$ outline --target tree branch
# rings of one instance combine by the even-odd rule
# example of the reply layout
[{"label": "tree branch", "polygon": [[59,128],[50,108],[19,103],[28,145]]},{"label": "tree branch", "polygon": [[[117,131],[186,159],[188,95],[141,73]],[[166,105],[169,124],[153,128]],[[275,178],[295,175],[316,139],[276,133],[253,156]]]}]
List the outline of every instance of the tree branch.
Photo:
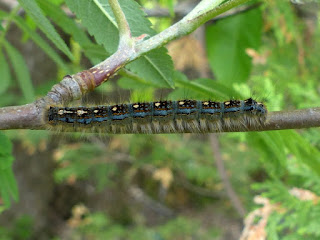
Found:
[{"label": "tree branch", "polygon": [[[264,125],[248,126],[241,125],[236,128],[231,130],[230,128],[222,127],[221,131],[209,131],[206,133],[213,132],[237,132],[260,131],[296,129],[316,127],[320,127],[320,108],[309,108],[299,110],[271,112],[267,114],[266,122]],[[38,100],[34,103],[21,106],[6,107],[0,109],[0,130],[13,129],[46,129],[45,120],[45,101],[43,98]],[[190,133],[190,131],[183,131],[183,133]],[[169,132],[161,132],[164,133],[171,133]]]},{"label": "tree branch", "polygon": [[[128,63],[136,59],[146,53],[165,44],[170,40],[183,36],[195,30],[200,25],[211,18],[215,16],[219,13],[227,10],[230,6],[225,4],[220,7],[218,11],[214,9],[224,0],[203,0],[186,16],[180,21],[166,30],[147,40],[143,40],[145,34],[137,38],[132,38],[128,24],[119,4],[117,0],[108,0],[113,11],[119,28],[120,38],[120,43],[116,52],[111,56],[99,64],[87,70],[71,75],[65,76],[61,82],[53,86],[50,92],[44,97],[38,100],[33,103],[21,106],[1,108],[0,113],[0,129],[29,128],[35,128],[39,129],[44,128],[45,122],[44,117],[46,110],[49,106],[67,103],[76,99],[80,99],[86,93],[93,90],[111,77],[120,69]],[[250,0],[233,0],[234,6]]]},{"label": "tree branch", "polygon": [[[133,38],[133,46],[125,44],[118,49],[114,54],[104,61],[88,70],[77,73],[71,76],[69,75],[65,76],[61,82],[53,86],[50,92],[44,97],[38,100],[33,103],[21,106],[7,107],[0,109],[0,129],[13,129],[17,128],[32,129],[44,129],[46,122],[44,116],[48,107],[54,105],[66,103],[80,98],[86,93],[94,89],[112,76],[120,69],[128,63],[136,59],[142,55],[156,48],[161,46],[174,39],[185,35],[193,31],[200,25],[221,13],[250,0],[231,0],[224,4],[218,5],[224,0],[203,0],[186,16],[182,20],[160,33],[146,40],[138,40]],[[303,128],[316,127],[320,127],[320,108],[313,108],[284,112],[272,112],[268,114],[266,124],[262,126],[242,126],[232,131],[259,131]],[[120,33],[124,39],[129,37],[132,38],[128,28],[128,24],[118,3],[116,0],[109,0],[116,17]],[[232,130],[223,127],[222,131],[230,131]]]}]

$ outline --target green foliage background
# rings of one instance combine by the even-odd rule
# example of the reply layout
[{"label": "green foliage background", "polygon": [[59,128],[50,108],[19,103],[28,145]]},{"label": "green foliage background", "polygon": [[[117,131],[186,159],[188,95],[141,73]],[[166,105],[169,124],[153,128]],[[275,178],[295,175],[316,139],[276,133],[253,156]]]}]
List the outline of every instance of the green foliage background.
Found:
[{"label": "green foliage background", "polygon": [[[296,14],[295,6],[288,1],[270,0],[263,3],[261,7],[206,25],[206,52],[210,68],[214,75],[215,79],[203,78],[189,79],[186,75],[173,69],[173,63],[165,48],[154,50],[126,67],[134,76],[123,73],[120,79],[114,83],[109,82],[96,91],[106,97],[117,91],[130,90],[130,101],[147,101],[156,99],[164,92],[169,92],[166,98],[179,99],[188,98],[225,100],[229,98],[246,98],[252,96],[265,99],[269,111],[314,107],[319,104],[319,75],[320,29],[319,18],[311,30],[304,20]],[[42,96],[64,75],[85,69],[81,60],[84,56],[94,65],[109,56],[117,49],[118,31],[107,0],[88,1],[84,0],[49,1],[33,0],[18,0],[27,14],[23,17],[17,14],[19,6],[9,12],[0,10],[0,22],[7,22],[0,29],[0,56],[1,106],[14,105],[33,102],[38,96]],[[167,195],[162,201],[164,205],[177,209],[186,199],[199,209],[216,202],[211,198],[202,196],[196,192],[185,194],[181,200],[176,189],[181,178],[196,187],[218,195],[224,192],[219,175],[214,165],[213,153],[206,135],[149,135],[110,136],[99,138],[92,136],[85,138],[76,134],[73,141],[60,140],[54,150],[57,167],[53,174],[57,184],[72,183],[76,181],[94,181],[97,191],[101,191],[120,181],[128,188],[134,183],[154,199],[159,198],[157,191],[162,182],[155,179],[150,172],[166,168],[173,177],[165,188]],[[247,209],[252,210],[256,208],[252,201],[255,195],[260,194],[285,207],[288,211],[272,213],[267,227],[269,239],[318,239],[320,234],[318,220],[320,205],[309,201],[302,201],[289,194],[289,190],[293,187],[308,189],[319,196],[320,168],[320,134],[318,129],[308,129],[250,133],[228,133],[219,136],[221,152],[234,188]],[[139,218],[130,215],[122,222],[112,218],[105,211],[87,212],[83,222],[73,229],[73,234],[95,239],[186,239],[187,235],[198,239],[211,239],[220,234],[216,228],[204,228],[201,223],[185,216],[180,216],[161,225],[149,227]],[[29,131],[11,131],[0,134],[0,190],[3,203],[1,211],[10,208],[11,199],[18,201],[18,191],[12,170],[12,141],[27,142],[36,149],[41,141],[51,142],[52,136],[46,132],[33,133]],[[40,85],[33,85],[25,58],[6,38],[9,27],[14,24],[24,33],[22,41],[33,41],[54,61],[58,68],[56,79],[44,79]],[[120,0],[135,37],[146,32],[151,36],[171,25],[174,15],[173,8],[175,1],[169,0],[159,1],[161,5],[169,9],[170,15],[167,19],[151,18],[154,30],[136,2],[129,0]],[[24,218],[9,229],[2,228],[3,239],[10,239],[17,230],[16,226],[23,224],[20,240],[32,235],[32,221]],[[60,7],[63,3],[67,5],[80,21],[72,20]],[[142,6],[157,7],[158,1],[141,1]],[[65,43],[56,28],[68,36],[69,44]],[[250,57],[245,51],[249,48],[255,50],[256,56]],[[226,209],[230,209],[228,197],[222,198]],[[16,89],[21,93],[17,98]],[[128,164],[124,169],[122,162]]]}]

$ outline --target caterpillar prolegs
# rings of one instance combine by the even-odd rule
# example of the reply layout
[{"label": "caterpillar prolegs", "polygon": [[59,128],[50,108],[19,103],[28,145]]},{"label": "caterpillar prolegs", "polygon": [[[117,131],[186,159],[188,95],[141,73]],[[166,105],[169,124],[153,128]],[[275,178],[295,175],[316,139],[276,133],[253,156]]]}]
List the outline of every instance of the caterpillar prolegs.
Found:
[{"label": "caterpillar prolegs", "polygon": [[232,131],[242,127],[260,126],[265,123],[267,111],[266,106],[250,98],[245,100],[231,100],[223,102],[193,100],[163,101],[136,103],[89,107],[61,107],[51,106],[46,115],[45,120],[51,128],[60,131],[77,131],[108,133],[176,133],[190,132],[195,133],[218,132],[224,129]]}]

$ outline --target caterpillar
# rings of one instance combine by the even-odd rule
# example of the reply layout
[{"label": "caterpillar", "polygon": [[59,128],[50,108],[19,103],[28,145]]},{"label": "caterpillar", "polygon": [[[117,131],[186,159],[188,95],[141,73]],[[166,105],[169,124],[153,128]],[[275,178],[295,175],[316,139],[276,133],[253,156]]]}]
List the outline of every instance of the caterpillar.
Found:
[{"label": "caterpillar", "polygon": [[197,133],[218,132],[224,129],[232,131],[236,130],[240,127],[261,126],[265,123],[267,111],[265,105],[250,98],[245,100],[231,100],[223,102],[191,100],[167,101],[162,101],[135,103],[89,107],[64,107],[50,106],[45,116],[45,120],[51,129],[56,129],[60,131],[73,131],[111,133],[115,134],[120,133],[179,133],[188,132]]}]

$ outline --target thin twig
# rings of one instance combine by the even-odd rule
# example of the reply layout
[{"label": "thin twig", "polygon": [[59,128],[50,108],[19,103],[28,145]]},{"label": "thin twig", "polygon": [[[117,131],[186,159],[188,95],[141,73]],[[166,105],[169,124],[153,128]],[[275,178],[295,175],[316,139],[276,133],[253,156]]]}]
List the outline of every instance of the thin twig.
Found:
[{"label": "thin twig", "polygon": [[175,213],[175,212],[166,206],[159,202],[153,199],[149,196],[140,188],[136,186],[130,186],[128,190],[129,195],[135,200],[140,203],[146,208],[148,208],[153,211],[166,217],[174,217]]},{"label": "thin twig", "polygon": [[[320,127],[320,108],[310,108],[298,110],[271,112],[267,114],[266,123],[263,125],[239,126],[235,129],[225,128],[209,131],[205,133],[214,132],[238,132],[261,131],[295,129],[309,128],[316,127]],[[39,99],[36,103],[29,104],[21,106],[17,106],[0,108],[0,130],[13,129],[47,129],[46,123],[46,119],[43,99]],[[187,130],[184,130],[183,133],[191,133]],[[168,131],[160,133],[172,133]]]},{"label": "thin twig", "polygon": [[245,217],[246,211],[243,205],[238,197],[236,193],[233,189],[231,184],[227,173],[225,169],[223,160],[221,155],[219,143],[217,138],[215,134],[210,134],[209,137],[215,161],[216,166],[223,184],[227,192],[227,194],[232,204],[238,213],[241,217]]},{"label": "thin twig", "polygon": [[223,193],[216,192],[212,190],[206,188],[200,187],[191,183],[186,177],[181,174],[180,174],[176,177],[175,178],[175,183],[176,183],[182,187],[189,191],[198,194],[196,195],[204,196],[210,198],[216,199],[220,199],[223,197],[225,197],[225,194]]}]

